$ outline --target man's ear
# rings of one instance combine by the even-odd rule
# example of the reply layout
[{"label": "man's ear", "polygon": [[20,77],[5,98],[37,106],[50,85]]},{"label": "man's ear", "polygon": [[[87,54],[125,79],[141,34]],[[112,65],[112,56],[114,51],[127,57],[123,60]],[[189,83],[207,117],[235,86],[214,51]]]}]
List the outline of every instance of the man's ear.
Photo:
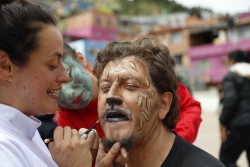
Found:
[{"label": "man's ear", "polygon": [[172,101],[172,94],[170,92],[166,92],[160,97],[161,103],[159,110],[159,111],[158,115],[160,120],[161,118],[161,120],[165,118],[168,113],[169,112]]},{"label": "man's ear", "polygon": [[0,78],[4,79],[2,80],[7,80],[11,79],[13,70],[12,68],[13,64],[9,58],[8,54],[5,52],[1,50],[0,51]]},{"label": "man's ear", "polygon": [[77,52],[77,55],[79,60],[84,67],[86,67],[87,63],[87,61],[85,57],[86,56],[83,56],[81,52]]}]

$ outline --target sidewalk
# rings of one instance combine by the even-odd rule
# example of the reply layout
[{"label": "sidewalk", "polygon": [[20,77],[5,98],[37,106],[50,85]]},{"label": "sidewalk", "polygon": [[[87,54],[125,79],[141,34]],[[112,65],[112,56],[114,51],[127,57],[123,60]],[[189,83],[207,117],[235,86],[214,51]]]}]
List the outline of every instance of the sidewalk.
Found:
[{"label": "sidewalk", "polygon": [[[200,127],[197,138],[193,145],[195,145],[211,154],[217,158],[218,158],[220,146],[220,142],[219,125],[218,119],[219,115],[217,109],[218,111],[218,97],[217,90],[215,89],[208,89],[210,90],[202,91],[197,91],[193,92],[193,94],[194,98],[200,102],[202,107],[202,118],[203,120]],[[239,167],[248,167],[248,165],[245,153],[245,151],[240,157],[237,163],[238,166],[239,164]]]}]

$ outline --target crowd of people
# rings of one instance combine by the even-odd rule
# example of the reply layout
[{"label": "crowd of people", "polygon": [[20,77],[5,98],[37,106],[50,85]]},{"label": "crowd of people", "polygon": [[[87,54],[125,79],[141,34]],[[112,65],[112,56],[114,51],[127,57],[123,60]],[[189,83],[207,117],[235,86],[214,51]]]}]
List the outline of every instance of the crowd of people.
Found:
[{"label": "crowd of people", "polygon": [[[247,151],[248,161],[250,158],[249,107],[250,71],[249,57],[243,51],[235,51],[227,55],[230,65],[230,72],[225,77],[222,83],[223,101],[223,107],[220,117],[222,142],[219,160],[192,144],[197,136],[201,120],[201,104],[193,98],[189,89],[177,80],[169,50],[165,45],[152,43],[152,38],[141,38],[132,42],[111,42],[98,52],[93,70],[86,62],[85,57],[65,43],[53,17],[38,5],[25,0],[0,0],[0,142],[0,148],[1,166],[16,166],[31,167],[35,166],[84,167],[110,167],[114,166],[139,167],[165,166],[192,167],[236,167],[236,161],[243,150]],[[47,148],[42,139],[53,138]],[[91,128],[96,122],[100,122],[87,135],[86,130]]]}]

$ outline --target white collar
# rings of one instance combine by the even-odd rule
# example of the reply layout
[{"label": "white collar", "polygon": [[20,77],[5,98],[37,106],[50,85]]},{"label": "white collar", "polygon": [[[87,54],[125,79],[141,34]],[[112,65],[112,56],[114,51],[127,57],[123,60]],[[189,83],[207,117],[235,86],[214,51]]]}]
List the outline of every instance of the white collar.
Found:
[{"label": "white collar", "polygon": [[0,109],[1,117],[5,117],[10,123],[13,127],[13,130],[17,132],[15,133],[19,133],[21,134],[25,137],[31,140],[34,136],[38,127],[41,126],[41,121],[37,119],[33,116],[27,116],[20,111],[10,106],[2,104],[0,104]]}]

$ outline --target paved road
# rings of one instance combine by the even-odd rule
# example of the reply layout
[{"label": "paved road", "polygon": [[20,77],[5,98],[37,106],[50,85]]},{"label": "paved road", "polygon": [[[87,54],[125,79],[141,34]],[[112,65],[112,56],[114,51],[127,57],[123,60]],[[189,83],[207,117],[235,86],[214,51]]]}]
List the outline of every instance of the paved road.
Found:
[{"label": "paved road", "polygon": [[[195,91],[193,94],[195,99],[201,102],[202,110],[203,108],[202,118],[203,120],[201,124],[197,138],[193,145],[195,145],[201,148],[214,156],[218,158],[219,151],[220,145],[219,126],[218,117],[219,116],[218,111],[218,97],[217,90],[215,89],[208,89],[210,90],[202,91]],[[240,167],[248,167],[245,151],[240,157],[237,163]]]}]

